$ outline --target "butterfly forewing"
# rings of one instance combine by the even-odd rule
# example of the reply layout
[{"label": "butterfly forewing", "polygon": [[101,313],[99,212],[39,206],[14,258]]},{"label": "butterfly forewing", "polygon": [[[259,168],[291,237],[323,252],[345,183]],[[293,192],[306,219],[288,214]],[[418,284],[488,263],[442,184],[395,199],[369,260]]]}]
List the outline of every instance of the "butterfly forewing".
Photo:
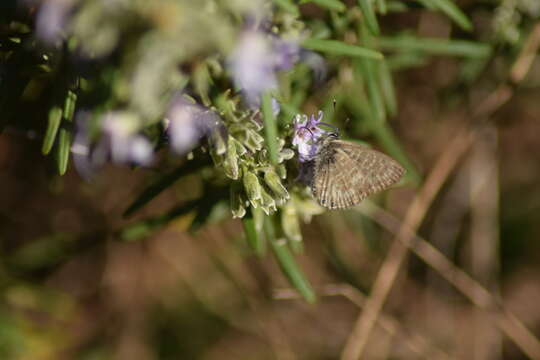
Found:
[{"label": "butterfly forewing", "polygon": [[333,139],[328,139],[322,144],[315,162],[311,188],[314,196],[322,206],[332,209],[341,209],[356,205],[368,196],[384,189],[396,183],[404,173],[403,167],[386,155],[367,147],[344,141]]}]

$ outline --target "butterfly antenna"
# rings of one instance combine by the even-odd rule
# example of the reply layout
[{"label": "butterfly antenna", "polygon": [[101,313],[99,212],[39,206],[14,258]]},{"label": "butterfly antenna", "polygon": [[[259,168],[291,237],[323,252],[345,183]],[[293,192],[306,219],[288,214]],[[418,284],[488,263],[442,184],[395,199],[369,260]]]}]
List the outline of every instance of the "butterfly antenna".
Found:
[{"label": "butterfly antenna", "polygon": [[335,135],[338,137],[339,137],[339,128],[338,128],[335,126],[327,123],[321,122],[320,121],[319,125],[323,125],[329,127],[334,130]]}]

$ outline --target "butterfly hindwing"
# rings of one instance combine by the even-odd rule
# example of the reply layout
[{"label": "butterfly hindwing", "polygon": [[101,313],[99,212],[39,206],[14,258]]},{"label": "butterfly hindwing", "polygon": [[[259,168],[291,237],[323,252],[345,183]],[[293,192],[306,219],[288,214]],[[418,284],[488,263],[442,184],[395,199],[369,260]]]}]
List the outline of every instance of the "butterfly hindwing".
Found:
[{"label": "butterfly hindwing", "polygon": [[386,155],[370,148],[341,140],[330,139],[322,144],[315,162],[311,188],[314,196],[322,206],[332,209],[341,209],[356,205],[368,196],[384,189],[396,183],[404,173],[404,169],[395,161]]}]

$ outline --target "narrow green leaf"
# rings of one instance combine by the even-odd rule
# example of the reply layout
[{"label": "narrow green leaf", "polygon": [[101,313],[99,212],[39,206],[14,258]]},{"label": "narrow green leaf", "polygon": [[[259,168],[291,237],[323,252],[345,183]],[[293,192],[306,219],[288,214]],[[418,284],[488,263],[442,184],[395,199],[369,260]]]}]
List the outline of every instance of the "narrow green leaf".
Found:
[{"label": "narrow green leaf", "polygon": [[205,106],[210,106],[211,102],[208,95],[210,86],[212,83],[212,78],[210,74],[208,64],[204,62],[202,62],[196,66],[193,72],[191,80],[195,91],[201,98],[202,102]]},{"label": "narrow green leaf", "polygon": [[395,92],[392,75],[385,59],[378,65],[379,75],[379,80],[381,87],[382,94],[384,102],[390,116],[395,116],[397,113],[397,98]]},{"label": "narrow green leaf", "polygon": [[378,11],[383,15],[387,13],[387,7],[386,0],[377,0],[376,3]]},{"label": "narrow green leaf", "polygon": [[284,113],[284,118],[286,119],[287,123],[292,123],[294,116],[300,112],[298,108],[291,104],[282,102],[281,104],[280,102],[282,112]]},{"label": "narrow green leaf", "polygon": [[77,94],[74,92],[70,90],[68,90],[64,105],[63,117],[66,121],[71,122],[72,122],[75,110],[77,98]]},{"label": "narrow green leaf", "polygon": [[309,282],[297,264],[288,247],[286,239],[276,239],[273,218],[268,216],[266,216],[264,224],[264,232],[266,237],[269,242],[280,267],[291,283],[304,298],[308,302],[313,304],[316,300],[316,296]]},{"label": "narrow green leaf", "polygon": [[73,135],[73,118],[75,110],[77,97],[76,93],[72,90],[68,90],[64,102],[64,107],[62,115],[63,121],[62,127],[60,128],[58,138],[58,150],[57,163],[59,174],[64,175],[67,170]]},{"label": "narrow green leaf", "polygon": [[393,55],[385,58],[387,64],[390,70],[393,71],[410,68],[425,66],[429,60],[427,54],[423,53],[417,51],[415,52],[400,52]]},{"label": "narrow green leaf", "polygon": [[377,20],[373,6],[372,1],[374,0],[358,0],[359,5],[366,25],[370,32],[375,35],[378,35],[380,32],[379,26]]},{"label": "narrow green leaf", "polygon": [[340,12],[345,10],[347,8],[346,7],[341,1],[337,0],[304,0],[300,1],[301,4],[311,2],[316,4],[327,9]]},{"label": "narrow green leaf", "polygon": [[266,254],[266,243],[265,238],[262,233],[261,229],[258,229],[256,218],[253,213],[255,212],[259,212],[263,213],[261,209],[257,209],[251,208],[251,212],[242,219],[246,240],[249,246],[254,252],[257,256],[261,257]]},{"label": "narrow green leaf", "polygon": [[200,162],[190,161],[176,169],[170,173],[165,175],[158,180],[143,191],[123,213],[123,217],[128,217],[140,209],[166,189],[173,185],[178,179],[187,174],[203,167],[207,165],[207,162]]},{"label": "narrow green leaf", "polygon": [[379,79],[377,76],[378,68],[376,64],[369,63],[369,60],[362,61],[360,60],[355,63],[357,69],[356,73],[361,75],[364,80],[364,84],[366,85],[369,103],[374,119],[379,122],[384,122],[386,118],[386,113],[379,84]]},{"label": "narrow green leaf", "polygon": [[[382,122],[386,121],[386,112],[381,90],[380,79],[378,76],[379,70],[379,64],[383,61],[375,61],[363,58],[364,59],[358,59],[356,65],[363,78],[367,88],[367,91],[371,109],[377,121]],[[364,23],[359,26],[359,35],[365,45],[369,47],[373,46],[373,40],[368,28]]]},{"label": "narrow green leaf", "polygon": [[278,155],[277,132],[277,127],[274,114],[272,108],[272,98],[270,94],[267,93],[263,95],[262,104],[262,110],[265,127],[264,125],[266,144],[270,159],[271,163],[275,165],[278,164]]},{"label": "narrow green leaf", "polygon": [[384,58],[383,54],[377,51],[367,48],[359,46],[354,45],[350,45],[340,41],[332,40],[326,40],[316,39],[310,38],[312,39],[307,39],[302,42],[302,46],[307,49],[324,52],[329,54],[345,56],[358,57],[380,60]]},{"label": "narrow green leaf", "polygon": [[446,15],[465,31],[471,31],[473,26],[471,22],[465,14],[450,0],[421,0],[422,3],[431,8],[438,9]]},{"label": "narrow green leaf", "polygon": [[290,0],[273,0],[275,4],[281,8],[285,11],[296,16],[299,16],[299,11],[297,6]]},{"label": "narrow green leaf", "polygon": [[489,56],[492,50],[491,46],[487,44],[463,40],[454,40],[430,38],[420,38],[407,35],[408,36],[386,37],[378,37],[376,40],[379,48],[384,50],[401,51],[420,51],[436,55],[442,55],[459,56],[477,58],[485,58]]},{"label": "narrow green leaf", "polygon": [[119,231],[119,238],[124,241],[136,241],[141,240],[149,236],[158,229],[164,226],[173,220],[196,209],[198,204],[202,199],[196,199],[198,200],[193,200],[174,208],[166,213],[158,216],[142,220],[126,226]]},{"label": "narrow green leaf", "polygon": [[[348,97],[347,106],[357,118],[364,119],[363,123],[371,133],[373,133],[381,147],[391,156],[397,160],[401,165],[405,167],[407,171],[406,178],[411,181],[412,184],[416,185],[420,184],[421,178],[419,172],[403,150],[399,142],[390,128],[387,123],[382,123],[370,118],[371,114],[365,108],[366,106],[356,97]],[[353,88],[350,92],[361,92],[361,90],[357,90]]]},{"label": "narrow green leaf", "polygon": [[48,119],[48,124],[46,132],[44,138],[42,148],[42,153],[45,155],[49,154],[53,146],[61,123],[62,115],[62,109],[58,106],[54,106],[49,110]]},{"label": "narrow green leaf", "polygon": [[407,11],[408,8],[406,4],[405,4],[401,1],[388,1],[387,6],[387,11],[390,12],[403,12]]},{"label": "narrow green leaf", "polygon": [[[226,187],[207,187],[201,197],[186,202],[170,210],[164,214],[148,218],[126,226],[118,232],[119,240],[130,241],[140,240],[150,235],[158,229],[168,224],[172,221],[182,216],[186,215],[184,227],[189,227],[187,231],[195,231],[201,225],[201,221],[208,221],[214,209],[222,204],[226,201],[227,191]],[[226,212],[226,205],[222,207]],[[194,219],[192,215],[196,215]]]},{"label": "narrow green leaf", "polygon": [[57,163],[58,171],[60,175],[64,175],[67,170],[69,159],[70,149],[72,141],[72,128],[67,126],[69,124],[65,124],[59,131],[58,140],[58,144]]}]

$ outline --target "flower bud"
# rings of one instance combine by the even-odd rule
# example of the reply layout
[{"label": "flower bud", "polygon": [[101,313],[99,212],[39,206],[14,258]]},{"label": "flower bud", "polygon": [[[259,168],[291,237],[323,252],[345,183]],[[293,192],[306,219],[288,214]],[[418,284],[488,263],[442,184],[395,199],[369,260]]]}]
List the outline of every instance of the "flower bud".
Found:
[{"label": "flower bud", "polygon": [[246,210],[244,204],[244,195],[241,187],[239,182],[233,182],[230,187],[230,205],[233,218],[242,218],[246,214]]},{"label": "flower bud", "polygon": [[298,216],[294,204],[290,203],[285,205],[281,214],[281,220],[283,231],[287,238],[291,241],[298,242],[302,241],[302,237],[299,222]]},{"label": "flower bud", "polygon": [[256,175],[253,173],[248,171],[244,171],[243,182],[246,193],[251,204],[255,209],[258,205],[258,202],[261,198],[261,186]]},{"label": "flower bud", "polygon": [[230,136],[229,139],[230,142],[233,142],[234,146],[235,146],[237,155],[239,156],[243,156],[247,151],[247,149],[237,140],[234,137]]},{"label": "flower bud", "polygon": [[234,143],[234,139],[229,135],[227,146],[227,151],[223,165],[226,175],[230,178],[235,180],[239,178],[239,174],[238,159],[236,149],[236,147]]},{"label": "flower bud", "polygon": [[289,197],[289,195],[286,189],[282,184],[279,177],[275,171],[273,170],[269,170],[265,172],[264,178],[265,182],[272,191],[279,199],[283,200],[287,200]]},{"label": "flower bud", "polygon": [[295,153],[292,149],[286,148],[285,148],[281,150],[278,155],[278,163],[282,163],[284,161],[292,159],[295,155]]},{"label": "flower bud", "polygon": [[285,164],[280,164],[275,168],[277,173],[281,179],[286,179],[287,175],[287,171],[285,166],[283,165]]},{"label": "flower bud", "polygon": [[254,131],[250,129],[249,128],[246,132],[248,138],[252,137],[254,142],[262,145],[264,142],[264,138],[259,133]]},{"label": "flower bud", "polygon": [[273,197],[262,187],[261,188],[261,199],[260,201],[261,209],[268,215],[273,212],[277,211],[276,204],[276,203]]},{"label": "flower bud", "polygon": [[[247,134],[243,144],[252,152],[256,152],[261,150],[263,147],[263,143],[261,142],[256,141],[254,137]],[[256,134],[257,133],[251,132],[252,133]]]}]

